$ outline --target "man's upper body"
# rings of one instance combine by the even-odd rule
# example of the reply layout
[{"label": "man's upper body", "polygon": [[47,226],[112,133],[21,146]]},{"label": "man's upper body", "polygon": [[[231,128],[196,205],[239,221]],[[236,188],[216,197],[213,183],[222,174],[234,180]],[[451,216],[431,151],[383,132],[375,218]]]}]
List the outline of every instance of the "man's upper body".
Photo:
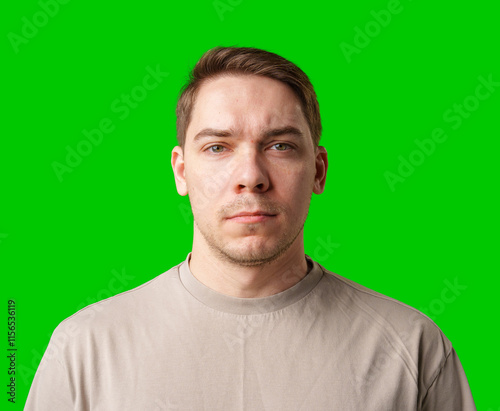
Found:
[{"label": "man's upper body", "polygon": [[195,66],[188,86],[182,92],[177,109],[178,146],[173,149],[171,161],[178,193],[189,196],[194,218],[193,248],[186,261],[140,287],[84,309],[61,324],[55,332],[31,388],[26,409],[126,410],[131,409],[296,410],[469,410],[475,409],[463,370],[449,341],[429,319],[409,307],[332,274],[304,255],[303,231],[311,197],[324,191],[328,163],[326,150],[318,144],[321,132],[319,106],[310,80],[296,65],[272,53],[251,48],[216,48],[206,53]]},{"label": "man's upper body", "polygon": [[[238,298],[216,292],[199,281],[189,269],[189,255],[185,261],[140,287],[86,307],[60,324],[54,333],[31,388],[26,410],[105,410],[232,410],[261,411],[265,410],[342,411],[350,410],[405,411],[425,410],[442,411],[475,410],[465,374],[450,342],[430,319],[408,306],[365,288],[330,272],[309,258],[309,272],[300,282],[280,293],[258,298]],[[285,282],[294,280],[290,271],[281,278]]]}]

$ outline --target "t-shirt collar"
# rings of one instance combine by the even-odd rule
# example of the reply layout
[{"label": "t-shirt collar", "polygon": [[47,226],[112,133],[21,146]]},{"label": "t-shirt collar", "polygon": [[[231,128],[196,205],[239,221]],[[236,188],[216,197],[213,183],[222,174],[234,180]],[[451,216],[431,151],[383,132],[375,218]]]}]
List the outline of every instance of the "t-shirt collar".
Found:
[{"label": "t-shirt collar", "polygon": [[186,290],[195,298],[204,304],[216,310],[228,313],[247,315],[252,314],[262,314],[280,310],[298,301],[307,295],[318,283],[323,275],[323,269],[305,253],[305,257],[308,263],[308,274],[297,283],[291,287],[283,291],[276,294],[264,297],[252,298],[243,298],[230,296],[214,290],[210,288],[198,280],[192,273],[189,267],[190,252],[187,256],[184,262],[179,265],[179,277]]}]

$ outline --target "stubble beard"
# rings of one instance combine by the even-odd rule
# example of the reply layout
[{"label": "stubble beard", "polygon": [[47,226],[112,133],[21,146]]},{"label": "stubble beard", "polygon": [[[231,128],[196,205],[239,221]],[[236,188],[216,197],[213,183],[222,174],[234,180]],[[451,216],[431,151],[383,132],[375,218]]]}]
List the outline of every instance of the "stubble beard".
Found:
[{"label": "stubble beard", "polygon": [[[217,230],[210,224],[198,224],[194,216],[194,223],[203,237],[210,249],[216,254],[218,258],[231,264],[239,266],[252,267],[263,266],[272,262],[279,258],[290,248],[302,231],[308,214],[310,199],[309,197],[306,214],[299,225],[293,225],[291,219],[283,224],[292,227],[290,230],[286,230],[280,235],[275,244],[270,247],[267,246],[268,241],[264,241],[264,244],[259,246],[251,246],[245,249],[240,248],[243,246],[231,247],[231,241],[225,241],[216,234]],[[259,230],[259,223],[246,225],[245,229],[250,232]],[[283,209],[279,207],[280,217],[284,218]],[[228,215],[223,211],[216,214],[219,215]]]}]

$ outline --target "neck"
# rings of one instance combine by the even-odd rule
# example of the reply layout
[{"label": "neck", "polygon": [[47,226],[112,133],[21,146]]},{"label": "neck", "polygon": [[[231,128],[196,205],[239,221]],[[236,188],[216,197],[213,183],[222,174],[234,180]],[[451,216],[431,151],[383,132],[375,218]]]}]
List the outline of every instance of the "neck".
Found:
[{"label": "neck", "polygon": [[238,265],[221,258],[210,248],[195,238],[193,242],[193,248],[189,262],[189,267],[194,276],[203,284],[216,291],[226,295],[242,298],[258,298],[273,295],[283,291],[293,286],[306,276],[308,269],[304,251],[302,231],[292,245],[276,259],[261,266],[246,266]]}]

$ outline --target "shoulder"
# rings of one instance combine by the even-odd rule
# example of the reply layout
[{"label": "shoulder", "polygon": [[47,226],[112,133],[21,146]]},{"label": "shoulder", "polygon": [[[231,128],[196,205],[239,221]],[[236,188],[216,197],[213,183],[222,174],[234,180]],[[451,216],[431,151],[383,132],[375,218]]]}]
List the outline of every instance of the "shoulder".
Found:
[{"label": "shoulder", "polygon": [[418,310],[400,301],[377,292],[321,267],[324,273],[321,283],[320,293],[334,305],[348,315],[351,322],[357,321],[362,323],[367,332],[371,332],[370,337],[377,336],[380,343],[385,344],[400,353],[401,357],[413,371],[421,390],[425,391],[444,365],[453,348],[451,343],[434,321]]},{"label": "shoulder", "polygon": [[[53,332],[51,339],[51,345],[65,345],[70,341],[74,341],[90,335],[106,334],[115,331],[119,325],[122,329],[129,324],[137,324],[138,320],[146,318],[155,311],[166,309],[174,304],[175,298],[168,298],[174,296],[179,291],[178,270],[180,263],[167,271],[136,287],[95,303],[88,305],[62,321]],[[163,304],[160,308],[157,304]]]},{"label": "shoulder", "polygon": [[326,292],[343,303],[348,305],[358,314],[399,330],[417,329],[438,335],[443,333],[432,319],[418,310],[398,300],[375,291],[326,269],[320,265],[324,273],[323,280],[323,286]]}]

